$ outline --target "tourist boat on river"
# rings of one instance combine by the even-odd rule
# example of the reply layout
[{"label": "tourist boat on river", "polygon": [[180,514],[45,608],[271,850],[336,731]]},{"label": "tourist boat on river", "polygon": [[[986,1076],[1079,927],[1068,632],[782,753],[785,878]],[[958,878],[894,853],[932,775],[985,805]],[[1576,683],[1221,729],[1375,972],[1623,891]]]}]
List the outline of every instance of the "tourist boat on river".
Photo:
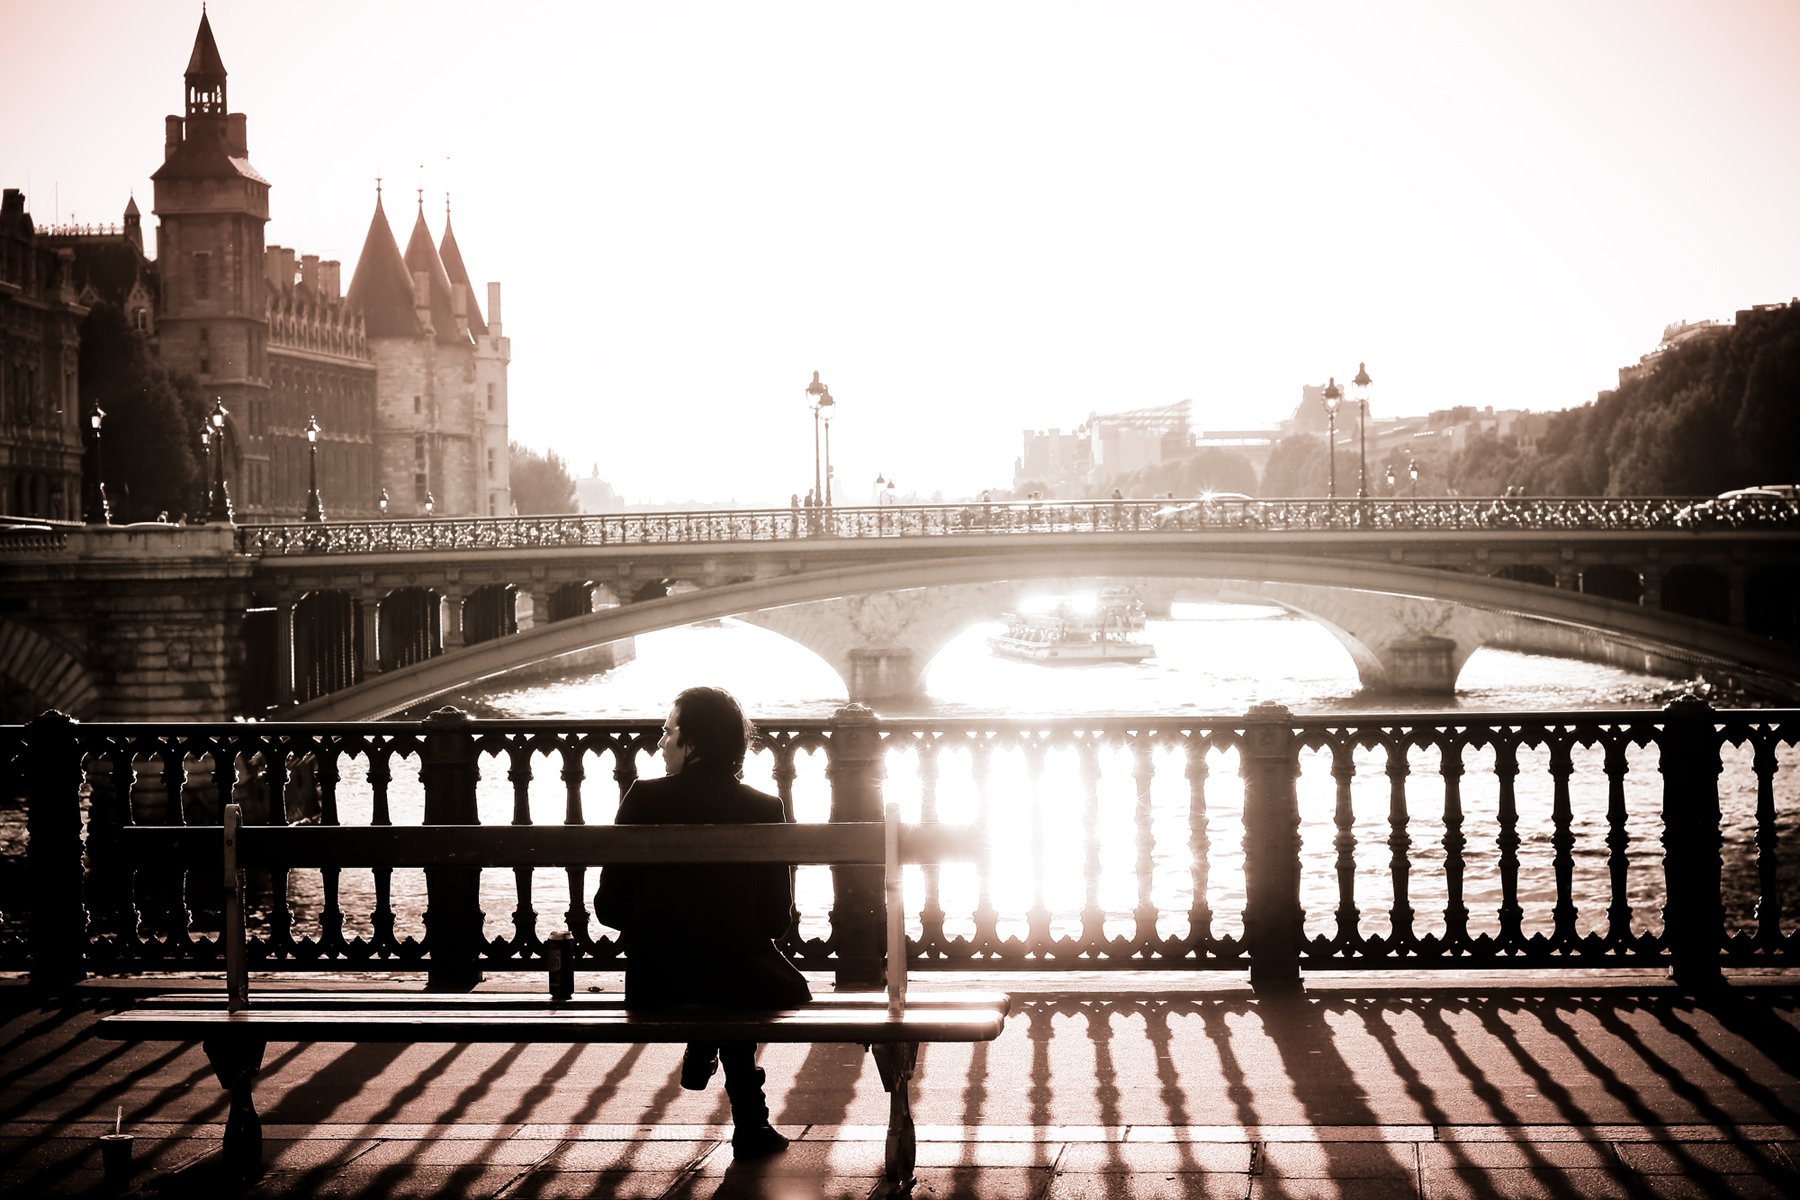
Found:
[{"label": "tourist boat on river", "polygon": [[1140,662],[1155,655],[1154,646],[1141,636],[1146,624],[1143,604],[1130,588],[1103,589],[1087,603],[1066,600],[1041,612],[1010,612],[1005,614],[1006,630],[989,638],[989,649],[998,656],[1024,661],[1057,665]]}]

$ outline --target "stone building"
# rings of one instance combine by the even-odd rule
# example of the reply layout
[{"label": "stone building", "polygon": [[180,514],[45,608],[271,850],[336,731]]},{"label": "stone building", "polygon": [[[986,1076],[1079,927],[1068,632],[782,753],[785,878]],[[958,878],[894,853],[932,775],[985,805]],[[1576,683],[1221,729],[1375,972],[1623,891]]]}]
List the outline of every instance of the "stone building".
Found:
[{"label": "stone building", "polygon": [[[227,73],[204,12],[184,75],[184,112],[166,117],[163,162],[152,175],[157,257],[146,259],[137,201],[128,202],[122,228],[56,230],[36,251],[45,265],[26,273],[74,326],[97,299],[118,304],[170,371],[191,373],[226,410],[225,475],[238,520],[275,521],[304,517],[315,466],[308,424],[317,418],[316,478],[328,520],[421,514],[454,515],[505,515],[511,511],[507,455],[507,370],[511,348],[500,327],[500,285],[488,284],[484,318],[447,216],[442,243],[434,248],[421,210],[405,257],[400,256],[377,196],[376,221],[347,293],[340,263],[265,242],[270,185],[250,164],[246,115],[229,110]],[[0,505],[16,513],[73,517],[80,515],[80,432],[71,405],[65,481],[53,484],[38,437],[31,482],[20,482]],[[0,376],[0,396],[45,389],[57,375],[36,361],[16,382]],[[50,354],[46,299],[32,305],[34,357]],[[56,386],[74,396],[77,342],[67,336],[68,381]],[[8,234],[8,264],[26,262],[19,238]],[[15,293],[0,281],[0,306]]]},{"label": "stone building", "polygon": [[82,511],[83,422],[86,416],[79,401],[79,325],[87,310],[79,301],[73,275],[73,254],[38,234],[19,189],[6,189],[0,202],[0,512],[13,517],[77,520]]}]

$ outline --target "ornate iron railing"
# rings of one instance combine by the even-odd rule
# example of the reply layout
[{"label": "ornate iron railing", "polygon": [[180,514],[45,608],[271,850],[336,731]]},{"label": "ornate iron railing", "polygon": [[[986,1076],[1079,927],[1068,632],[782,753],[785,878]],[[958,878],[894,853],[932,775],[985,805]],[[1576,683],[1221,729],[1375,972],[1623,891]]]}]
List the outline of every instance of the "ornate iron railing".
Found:
[{"label": "ornate iron railing", "polygon": [[[913,965],[926,968],[1249,969],[1258,987],[1290,983],[1302,969],[1669,966],[1684,981],[1703,983],[1726,965],[1793,965],[1800,956],[1794,871],[1800,864],[1800,710],[1721,710],[1687,699],[1655,712],[1296,716],[1269,705],[1237,718],[879,719],[854,705],[831,719],[770,721],[745,777],[778,793],[798,820],[869,820],[895,799],[909,820],[976,824],[991,850],[980,867],[911,868],[906,903]],[[447,711],[421,722],[83,725],[54,714],[0,731],[13,790],[30,801],[26,925],[0,941],[0,959],[41,976],[219,965],[217,869],[127,860],[121,831],[136,824],[217,825],[220,797],[233,797],[260,823],[545,825],[605,823],[658,737],[654,722],[475,721]],[[435,969],[428,872],[278,871],[265,880],[252,960],[263,970]],[[587,903],[596,879],[579,868],[484,872],[479,962],[496,968],[540,965],[547,924],[566,924],[584,964],[615,964],[619,943],[594,926]],[[805,966],[824,969],[873,954],[867,903],[845,899],[848,876],[800,867],[797,921],[785,948]]]},{"label": "ornate iron railing", "polygon": [[355,553],[783,541],[814,537],[865,538],[1052,533],[1101,533],[1200,530],[1280,532],[1355,531],[1632,531],[1689,529],[1800,529],[1800,505],[1780,499],[1754,499],[1734,507],[1727,518],[1696,498],[1499,498],[1192,500],[1105,500],[840,507],[831,510],[757,509],[494,518],[401,519],[354,523],[246,525],[236,531],[239,550],[256,555]]}]

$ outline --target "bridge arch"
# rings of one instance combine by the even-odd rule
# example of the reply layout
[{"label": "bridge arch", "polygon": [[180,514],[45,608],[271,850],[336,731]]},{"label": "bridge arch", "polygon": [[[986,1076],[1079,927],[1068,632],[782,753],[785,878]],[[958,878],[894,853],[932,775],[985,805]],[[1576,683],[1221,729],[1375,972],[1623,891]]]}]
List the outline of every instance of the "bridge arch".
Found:
[{"label": "bridge arch", "polygon": [[87,666],[52,639],[12,620],[0,618],[0,686],[22,697],[26,703],[16,706],[22,712],[56,710],[77,718],[90,718],[99,704],[99,692],[96,681]]},{"label": "bridge arch", "polygon": [[724,616],[878,592],[1031,579],[1164,577],[1254,580],[1443,601],[1475,609],[1592,629],[1628,644],[1650,647],[1682,661],[1713,666],[1744,684],[1784,695],[1800,672],[1800,653],[1760,638],[1691,618],[1570,591],[1439,569],[1390,564],[1372,576],[1367,563],[1310,556],[1222,552],[1200,555],[1172,538],[1165,544],[1106,547],[1075,556],[1055,547],[990,543],[963,557],[908,559],[898,554],[879,563],[841,566],[682,592],[543,626],[510,638],[456,650],[303,706],[295,715],[343,718],[384,716],[517,668],[551,660],[599,643]]}]

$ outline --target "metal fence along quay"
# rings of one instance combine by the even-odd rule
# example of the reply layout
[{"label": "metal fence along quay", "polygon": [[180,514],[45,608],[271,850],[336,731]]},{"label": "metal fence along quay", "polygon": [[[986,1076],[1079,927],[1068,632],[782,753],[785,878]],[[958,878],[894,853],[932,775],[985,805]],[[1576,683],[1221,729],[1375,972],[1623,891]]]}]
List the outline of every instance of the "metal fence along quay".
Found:
[{"label": "metal fence along quay", "polygon": [[[769,720],[744,778],[779,794],[798,822],[879,820],[883,801],[898,801],[906,821],[978,841],[978,863],[908,868],[904,914],[914,969],[1246,969],[1257,989],[1291,987],[1303,972],[1335,968],[1668,967],[1681,984],[1704,987],[1726,966],[1795,966],[1800,823],[1800,709],[1717,709],[1687,697],[1657,711],[1298,716],[1264,705],[1238,717],[882,718],[853,704],[827,720]],[[565,927],[581,968],[615,967],[625,949],[588,909],[597,873],[580,862],[580,827],[610,824],[620,796],[655,752],[655,722],[476,720],[446,708],[419,722],[87,725],[53,713],[0,731],[12,791],[28,802],[23,922],[0,939],[0,959],[47,982],[142,969],[218,969],[222,798],[259,826],[426,826],[411,841],[443,849],[428,867],[279,867],[250,883],[263,911],[251,934],[252,966],[266,971],[377,968],[445,974],[542,967],[550,932]],[[884,916],[878,869],[799,868],[796,923],[785,948],[803,966],[854,979],[878,969]],[[486,841],[537,854],[537,868],[482,868]]]},{"label": "metal fence along quay", "polygon": [[1779,531],[1800,528],[1800,505],[1779,498],[1745,502],[1722,514],[1700,498],[1664,497],[1523,498],[1201,499],[968,502],[917,505],[657,512],[497,518],[402,519],[326,524],[245,525],[236,530],[239,551],[253,555],[545,548],[641,544],[765,542],[824,536],[847,538],[992,535],[1010,533],[1103,533],[1193,530],[1282,531],[1645,531],[1739,529]]}]

